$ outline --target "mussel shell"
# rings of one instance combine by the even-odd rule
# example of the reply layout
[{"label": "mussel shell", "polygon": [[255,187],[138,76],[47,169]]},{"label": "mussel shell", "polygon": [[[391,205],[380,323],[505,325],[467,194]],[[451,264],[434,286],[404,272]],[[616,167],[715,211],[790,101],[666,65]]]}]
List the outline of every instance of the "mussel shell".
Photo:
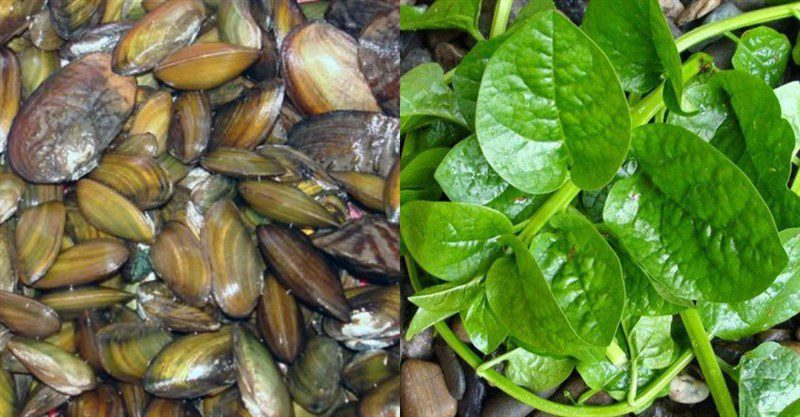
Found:
[{"label": "mussel shell", "polygon": [[292,402],[280,371],[268,351],[252,333],[246,327],[236,326],[233,331],[234,353],[237,371],[237,383],[245,406],[252,415],[267,417],[292,417]]},{"label": "mussel shell", "polygon": [[400,159],[398,158],[393,165],[386,182],[386,187],[384,190],[384,202],[387,219],[394,224],[399,224],[400,206]]},{"label": "mussel shell", "polygon": [[85,391],[93,389],[96,385],[95,375],[90,366],[78,358],[56,346],[49,343],[16,337],[8,342],[7,349],[35,376],[41,381],[59,392],[70,395],[77,395]]},{"label": "mussel shell", "polygon": [[40,383],[32,390],[25,401],[25,404],[17,417],[40,417],[44,415],[49,411],[57,408],[68,401],[71,395],[64,394],[53,389],[47,385]]},{"label": "mussel shell", "polygon": [[351,310],[351,314],[347,323],[330,318],[326,318],[323,324],[324,332],[331,337],[344,343],[348,348],[359,351],[384,348],[399,342],[400,330],[400,294],[399,287],[395,285],[390,287],[376,286],[363,291],[348,299]]},{"label": "mussel shell", "polygon": [[326,20],[332,24],[347,32],[354,37],[358,37],[364,27],[374,20],[375,16],[379,14],[391,11],[397,8],[397,0],[331,0],[325,15]]},{"label": "mussel shell", "polygon": [[5,150],[8,137],[14,118],[19,110],[21,97],[21,83],[20,66],[16,56],[11,50],[4,48],[0,48],[0,150]]},{"label": "mussel shell", "polygon": [[[106,24],[124,21],[138,21],[144,16],[146,12],[142,5],[142,0],[137,0],[133,1],[129,0],[106,0],[101,23]],[[127,416],[130,417],[141,417],[139,416]]]},{"label": "mussel shell", "polygon": [[65,230],[68,236],[76,243],[97,239],[116,239],[115,237],[96,228],[84,217],[79,208],[72,193],[70,197],[65,203],[66,207],[66,221]]},{"label": "mussel shell", "polygon": [[229,104],[218,110],[213,123],[212,146],[222,146],[252,149],[263,142],[277,121],[284,95],[284,84],[278,80],[271,80],[258,85],[251,89],[243,99]]},{"label": "mussel shell", "polygon": [[153,222],[135,205],[129,200],[111,188],[93,180],[83,179],[77,183],[76,194],[81,212],[90,223],[99,229],[112,235],[137,242],[147,243],[152,242],[155,234]]},{"label": "mussel shell", "polygon": [[0,367],[0,415],[7,416],[15,416],[17,409],[17,401],[15,391],[15,384],[11,375],[5,370]]},{"label": "mussel shell", "polygon": [[321,164],[325,168],[332,171],[353,171],[371,173],[383,177],[387,176],[400,151],[399,126],[398,119],[385,116],[379,113],[340,111],[310,117],[295,125],[288,133],[288,145],[296,148]]},{"label": "mussel shell", "polygon": [[113,67],[118,74],[129,75],[139,74],[151,70],[167,57],[192,41],[198,33],[205,18],[205,8],[200,0],[173,0],[164,3],[147,14],[140,20],[124,35],[115,48]]},{"label": "mussel shell", "polygon": [[167,149],[167,142],[170,124],[172,103],[172,98],[171,94],[165,91],[160,91],[151,95],[142,103],[138,107],[132,119],[132,123],[130,127],[130,134],[138,134],[149,133],[155,136],[158,145],[158,155],[164,153]]},{"label": "mussel shell", "polygon": [[[15,291],[18,283],[18,274],[19,266],[17,262],[16,248],[14,242],[14,235],[10,224],[0,224],[0,290],[10,292]],[[2,347],[0,344],[0,351]]]},{"label": "mussel shell", "polygon": [[[145,133],[141,134],[124,134],[119,136],[116,141],[115,139],[113,151],[116,153],[125,153],[129,154],[153,157],[158,157],[159,155],[158,149],[159,144],[155,136],[150,133]],[[162,162],[162,166],[166,169],[166,167]],[[170,179],[174,179],[170,173]]]},{"label": "mussel shell", "polygon": [[245,181],[240,183],[238,189],[241,196],[253,210],[262,215],[279,222],[303,226],[318,227],[339,226],[337,219],[318,202],[300,190],[291,185],[268,181],[259,182],[253,181]]},{"label": "mussel shell", "polygon": [[349,195],[368,208],[377,211],[383,211],[384,207],[384,197],[385,181],[382,177],[372,174],[353,171],[335,171],[330,173],[332,177],[338,181],[347,191]]},{"label": "mussel shell", "polygon": [[155,398],[149,405],[143,417],[201,417],[200,413],[191,403],[183,401],[165,399],[161,398]]},{"label": "mussel shell", "polygon": [[45,338],[58,332],[61,328],[61,322],[57,313],[51,308],[43,304],[25,296],[5,291],[0,291],[0,321],[13,332],[26,337],[37,338]]},{"label": "mussel shell", "polygon": [[24,0],[20,1],[6,1],[0,4],[0,45],[4,45],[7,41],[25,30],[28,26],[29,18],[40,11],[45,4],[45,0]]},{"label": "mussel shell", "polygon": [[62,252],[44,276],[33,284],[34,288],[48,289],[89,283],[108,277],[119,269],[128,259],[129,252],[125,246],[116,241],[108,239],[93,239],[78,244]]},{"label": "mussel shell", "polygon": [[359,416],[366,417],[400,417],[401,413],[400,404],[400,377],[397,376],[384,382],[371,392],[364,397],[359,403]]},{"label": "mussel shell", "polygon": [[180,184],[191,189],[190,196],[191,199],[201,213],[207,213],[214,204],[220,201],[227,200],[234,198],[236,193],[235,184],[235,180],[222,175],[213,174],[208,172],[201,168],[196,168],[190,172],[184,180]]},{"label": "mussel shell", "polygon": [[293,362],[305,345],[305,336],[302,312],[294,297],[273,275],[267,277],[257,312],[258,325],[263,338],[280,362],[289,363]]},{"label": "mussel shell", "polygon": [[24,181],[14,174],[10,172],[0,173],[0,225],[16,213],[18,207],[26,187],[26,185]]},{"label": "mussel shell", "polygon": [[[183,48],[172,54],[159,63],[154,72],[155,77],[173,88],[184,90],[202,90],[217,87],[239,76],[259,58],[259,50],[221,42],[219,43],[204,43],[194,44]],[[203,74],[200,78],[197,74]]]},{"label": "mussel shell", "polygon": [[228,200],[223,200],[214,204],[206,214],[206,223],[202,233],[202,239],[205,243],[211,262],[214,299],[222,311],[233,317],[248,317],[255,307],[263,287],[263,274],[265,266],[254,241],[240,218],[240,214],[234,203]]},{"label": "mussel shell", "polygon": [[177,222],[168,222],[157,237],[150,253],[151,262],[155,271],[167,284],[176,295],[189,304],[199,307],[204,306],[208,301],[211,293],[212,283],[211,264],[203,244],[187,225]]},{"label": "mussel shell", "polygon": [[140,381],[134,384],[121,382],[117,384],[126,412],[126,417],[144,417],[147,405],[150,400],[149,395],[140,384]]},{"label": "mussel shell", "polygon": [[71,61],[88,54],[98,52],[111,53],[123,34],[130,30],[133,25],[131,22],[118,21],[91,28],[86,31],[78,38],[68,41],[61,46],[60,55],[63,58]]},{"label": "mussel shell", "polygon": [[203,417],[253,417],[245,407],[240,394],[239,390],[235,388],[231,388],[220,394],[213,396],[203,398]]},{"label": "mussel shell", "polygon": [[176,186],[173,196],[164,208],[160,209],[163,222],[168,222],[173,221],[181,223],[189,228],[196,236],[200,236],[204,221],[203,214],[192,199],[191,190],[183,186]]},{"label": "mussel shell", "polygon": [[323,337],[317,337],[309,341],[305,351],[289,369],[287,376],[287,384],[294,401],[310,412],[318,414],[330,409],[338,402],[342,394],[341,380],[344,363],[344,353],[341,347],[331,339]]},{"label": "mussel shell", "polygon": [[104,0],[50,0],[49,5],[51,10],[54,27],[59,36],[65,39],[72,39],[78,37],[89,27],[93,26],[99,22],[103,13]]},{"label": "mussel shell", "polygon": [[346,387],[355,393],[360,396],[378,387],[380,383],[399,374],[399,361],[397,357],[384,350],[372,350],[359,353],[351,359],[343,369],[343,380]]},{"label": "mussel shell", "polygon": [[343,321],[349,320],[350,310],[344,296],[342,285],[332,268],[328,264],[325,259],[302,234],[279,225],[271,224],[259,227],[258,233],[259,240],[263,254],[281,282],[285,286],[299,299],[326,314],[337,318]]},{"label": "mussel shell", "polygon": [[29,286],[41,278],[55,261],[60,250],[66,219],[66,212],[63,202],[48,202],[26,210],[20,218],[15,233],[15,242],[20,268],[19,279]]},{"label": "mussel shell", "polygon": [[238,77],[218,87],[209,90],[207,91],[212,108],[216,108],[234,101],[244,96],[254,85],[251,81],[244,77]]},{"label": "mussel shell", "polygon": [[122,399],[116,389],[110,385],[106,384],[101,384],[94,390],[85,392],[70,401],[67,410],[67,417],[125,417],[125,412]]},{"label": "mussel shell", "polygon": [[359,40],[358,60],[361,71],[364,75],[380,105],[388,114],[399,117],[399,99],[400,59],[401,53],[400,49],[399,10],[396,9],[384,14],[377,15],[364,29]]},{"label": "mussel shell", "polygon": [[350,270],[357,274],[361,274],[381,282],[397,282],[402,274],[400,263],[400,243],[399,227],[381,218],[374,216],[364,216],[359,219],[348,222],[340,228],[329,233],[313,237],[312,241],[318,248],[346,264]]},{"label": "mussel shell", "polygon": [[84,359],[91,365],[96,372],[102,372],[103,368],[100,358],[100,349],[97,336],[97,332],[103,327],[106,322],[103,316],[92,310],[85,310],[79,314],[77,321],[77,329],[75,333],[75,339],[79,356]]},{"label": "mussel shell", "polygon": [[194,91],[180,94],[173,105],[173,111],[169,131],[168,149],[171,155],[185,163],[195,163],[205,151],[209,143],[211,132],[211,103],[206,92],[202,91]]},{"label": "mussel shell", "polygon": [[201,161],[202,166],[210,171],[234,178],[255,179],[280,175],[284,173],[285,169],[273,159],[255,152],[246,149],[230,147],[219,147],[210,152],[203,157]]},{"label": "mussel shell", "polygon": [[246,0],[230,0],[221,3],[217,11],[219,35],[221,41],[254,49],[261,49],[261,31],[251,13],[250,8],[250,1]]},{"label": "mussel shell", "polygon": [[278,45],[282,44],[285,38],[288,36],[292,29],[306,22],[306,18],[298,4],[297,0],[271,0],[272,14],[272,23]]},{"label": "mussel shell", "polygon": [[147,210],[161,206],[171,197],[173,190],[173,184],[166,169],[152,157],[131,154],[109,153],[104,156],[96,169],[91,172],[90,178],[112,188],[143,210]]},{"label": "mussel shell", "polygon": [[168,344],[173,340],[170,334],[160,328],[142,323],[114,323],[103,328],[97,334],[100,357],[103,368],[111,376],[119,380],[131,383],[135,383],[141,381],[154,357]]},{"label": "mussel shell", "polygon": [[[114,74],[110,70],[110,56],[106,54],[91,54],[74,61],[46,81],[24,104],[14,120],[8,140],[8,160],[17,173],[27,180],[33,182],[56,183],[79,178],[95,166],[100,155],[118,133],[133,108],[136,89],[135,79]],[[51,117],[55,113],[60,117]]]},{"label": "mussel shell", "polygon": [[57,53],[52,51],[44,51],[32,45],[19,52],[18,56],[21,69],[22,97],[26,99],[49,77],[54,73],[58,71],[60,67],[60,61]]},{"label": "mussel shell", "polygon": [[234,384],[236,380],[231,327],[225,327],[216,332],[185,336],[175,341],[165,347],[153,360],[144,377],[144,388],[150,393],[160,397],[176,399],[198,397],[221,390]]},{"label": "mussel shell", "polygon": [[341,110],[381,111],[366,80],[359,69],[357,53],[358,46],[355,40],[346,33],[324,22],[314,21],[294,28],[282,45],[282,65],[288,94],[301,112],[311,115]]},{"label": "mussel shell", "polygon": [[139,285],[137,292],[137,305],[140,314],[147,322],[173,330],[184,332],[204,332],[215,331],[220,328],[220,323],[213,311],[208,308],[203,309],[189,305],[176,298],[162,282],[147,282]]},{"label": "mussel shell", "polygon": [[34,16],[30,24],[28,34],[32,44],[41,50],[50,51],[58,50],[64,41],[55,30],[53,22],[51,18],[51,13],[49,8],[45,8]]},{"label": "mussel shell", "polygon": [[39,297],[38,301],[52,308],[61,315],[71,316],[79,313],[87,309],[102,309],[107,308],[115,304],[128,302],[135,297],[132,293],[112,288],[88,286],[70,290],[61,290],[50,292]]},{"label": "mussel shell", "polygon": [[20,204],[20,209],[35,207],[43,203],[50,202],[62,202],[64,199],[64,184],[32,184],[28,183],[22,197]]}]

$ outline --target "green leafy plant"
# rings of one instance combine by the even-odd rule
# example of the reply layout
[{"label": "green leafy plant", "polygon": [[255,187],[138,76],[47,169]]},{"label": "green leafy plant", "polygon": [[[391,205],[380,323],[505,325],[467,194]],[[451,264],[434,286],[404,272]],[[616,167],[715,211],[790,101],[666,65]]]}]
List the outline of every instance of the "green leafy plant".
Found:
[{"label": "green leafy plant", "polygon": [[[713,337],[737,341],[794,317],[800,309],[800,197],[790,188],[792,156],[800,141],[800,83],[776,87],[785,73],[791,48],[785,36],[760,24],[800,14],[800,3],[765,8],[699,27],[674,41],[657,0],[591,0],[581,29],[555,10],[551,1],[533,0],[509,27],[510,0],[498,0],[488,40],[476,31],[480,2],[437,1],[424,11],[406,7],[401,15],[403,29],[459,28],[479,40],[454,70],[445,74],[437,64],[424,64],[401,78],[401,131],[405,140],[401,176],[401,235],[409,278],[417,293],[408,299],[418,307],[405,337],[431,326],[478,374],[511,396],[549,414],[561,416],[618,416],[646,409],[690,362],[697,359],[721,417],[776,417],[800,408],[800,354],[769,343],[749,352],[736,367],[724,366],[740,387],[738,411],[710,342]],[[553,403],[534,394],[559,386],[574,369],[594,392],[604,391],[620,402],[604,406]],[[706,55],[680,56],[691,47],[724,34],[738,42],[733,71],[718,71]],[[472,345],[467,347],[447,326],[446,319],[459,315]],[[505,362],[503,375],[493,368]]]}]

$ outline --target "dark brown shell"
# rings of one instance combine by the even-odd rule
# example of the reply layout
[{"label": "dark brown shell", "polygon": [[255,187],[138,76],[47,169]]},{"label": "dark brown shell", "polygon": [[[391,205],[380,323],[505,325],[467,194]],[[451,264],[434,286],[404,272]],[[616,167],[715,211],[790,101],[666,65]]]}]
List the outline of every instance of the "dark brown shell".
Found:
[{"label": "dark brown shell", "polygon": [[29,17],[39,12],[45,4],[45,0],[22,0],[20,1],[14,1],[4,2],[0,9],[0,45],[4,44],[11,38],[25,30],[29,21]]},{"label": "dark brown shell", "polygon": [[79,37],[63,44],[60,50],[61,57],[70,61],[91,53],[102,52],[112,52],[114,48],[121,38],[134,24],[130,22],[114,22],[94,27],[86,31]]},{"label": "dark brown shell", "polygon": [[359,66],[381,107],[392,116],[399,117],[399,97],[400,59],[401,53],[400,49],[399,10],[394,10],[388,13],[378,15],[363,31],[359,40],[359,48],[358,52]]},{"label": "dark brown shell", "polygon": [[206,91],[183,92],[172,105],[172,118],[169,129],[168,149],[171,155],[185,163],[195,163],[205,151],[209,143],[211,132],[211,104]]},{"label": "dark brown shell", "polygon": [[381,218],[370,216],[366,216],[348,223],[333,232],[313,238],[313,243],[320,249],[346,264],[348,268],[356,274],[362,274],[382,282],[397,282],[402,275],[400,261],[399,227]]},{"label": "dark brown shell", "polygon": [[135,78],[119,76],[110,71],[111,58],[109,54],[89,54],[70,64],[45,81],[24,104],[13,123],[8,142],[8,159],[15,171],[30,182],[43,183],[55,183],[78,179],[96,166],[98,157],[120,131],[124,122],[132,111],[136,92]]},{"label": "dark brown shell", "polygon": [[397,8],[397,0],[331,0],[325,16],[327,21],[345,31],[354,37],[358,37],[364,27],[372,21],[376,15],[390,11]]},{"label": "dark brown shell", "polygon": [[102,17],[104,0],[50,0],[49,5],[52,14],[52,18],[56,32],[64,39],[72,39],[78,37],[88,28],[98,23]]}]

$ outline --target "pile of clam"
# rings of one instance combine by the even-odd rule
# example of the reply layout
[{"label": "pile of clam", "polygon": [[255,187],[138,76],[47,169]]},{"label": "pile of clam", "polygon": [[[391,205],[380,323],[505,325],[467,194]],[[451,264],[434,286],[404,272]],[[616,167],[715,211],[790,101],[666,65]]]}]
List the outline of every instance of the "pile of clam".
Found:
[{"label": "pile of clam", "polygon": [[328,416],[399,417],[398,343],[400,306],[398,121],[399,33],[396,0],[343,0],[301,2],[281,0],[0,0],[0,417],[64,416],[69,417],[249,416],[256,417]]}]

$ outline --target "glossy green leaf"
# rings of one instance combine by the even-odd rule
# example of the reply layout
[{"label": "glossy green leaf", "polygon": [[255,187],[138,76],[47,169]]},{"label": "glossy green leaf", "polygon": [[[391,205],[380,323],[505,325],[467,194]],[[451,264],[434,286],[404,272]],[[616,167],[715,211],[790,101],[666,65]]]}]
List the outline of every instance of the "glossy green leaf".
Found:
[{"label": "glossy green leaf", "polygon": [[574,361],[568,358],[556,358],[537,354],[521,348],[513,350],[508,359],[503,372],[507,378],[516,384],[524,387],[534,392],[544,392],[557,387],[568,378],[574,368]]},{"label": "glossy green leaf", "polygon": [[795,143],[795,149],[800,148],[800,82],[794,81],[774,89],[774,92],[780,104],[782,117],[789,122],[794,133]]},{"label": "glossy green leaf", "polygon": [[613,339],[620,321],[625,303],[625,291],[620,263],[613,250],[588,220],[576,212],[568,212],[553,216],[547,227],[534,238],[530,248],[560,308],[566,316],[571,326],[582,339],[596,346],[608,346]]},{"label": "glossy green leaf", "polygon": [[429,149],[441,147],[449,148],[456,144],[471,134],[464,127],[454,123],[439,119],[424,127],[407,133],[405,137],[401,158],[401,167],[404,167],[413,157],[422,152]]},{"label": "glossy green leaf", "polygon": [[612,188],[604,209],[605,223],[626,250],[656,283],[677,297],[722,302],[744,301],[764,291],[786,265],[787,260],[768,208],[744,173],[710,145],[687,130],[669,125],[658,124],[639,127],[633,132],[632,151],[640,167],[636,175],[618,181]]},{"label": "glossy green leaf", "polygon": [[800,416],[800,398],[790,405],[781,412],[778,417],[796,417]]},{"label": "glossy green leaf", "polygon": [[668,25],[657,0],[592,0],[587,7],[582,26],[587,35],[593,39],[608,56],[617,72],[624,90],[640,94],[647,93],[660,83],[664,74],[671,81],[674,97],[680,98],[682,94],[681,60]]},{"label": "glossy green leaf", "polygon": [[455,281],[473,278],[486,272],[496,257],[500,254],[501,246],[498,241],[500,236],[512,233],[513,227],[509,220],[499,212],[485,207],[471,204],[447,202],[431,202],[415,201],[402,206],[401,215],[401,236],[409,252],[422,268],[435,276],[448,281]]},{"label": "glossy green leaf", "polygon": [[789,59],[791,45],[786,36],[766,26],[759,26],[745,32],[739,41],[732,59],[732,64],[735,69],[748,73],[761,79],[772,87],[778,86],[786,69]]},{"label": "glossy green leaf", "polygon": [[433,63],[427,63],[414,68],[402,76],[400,80],[400,132],[404,133],[432,123],[436,119],[442,119],[466,126],[464,119],[458,109],[454,93],[443,81],[443,71],[439,64]]},{"label": "glossy green leaf", "polygon": [[438,200],[442,191],[434,179],[434,175],[437,168],[449,151],[447,148],[433,148],[422,152],[412,159],[401,171],[400,177],[401,189],[401,203],[405,203],[417,200]]},{"label": "glossy green leaf", "polygon": [[760,345],[755,349],[745,354],[742,358],[739,365],[739,404],[741,417],[775,417],[787,407],[800,398],[800,355],[793,350],[768,341]]},{"label": "glossy green leaf", "polygon": [[[631,381],[631,368],[628,364],[618,367],[605,358],[601,360],[590,362],[578,362],[576,369],[582,378],[590,388],[608,393],[613,398],[619,401],[624,400],[627,396]],[[646,367],[639,363],[637,371],[637,386],[645,386],[657,375],[657,371]]]},{"label": "glossy green leaf", "polygon": [[468,32],[476,39],[483,39],[478,27],[478,20],[481,9],[481,0],[437,0],[426,9],[405,5],[400,5],[400,26],[402,30],[439,29],[459,29]]},{"label": "glossy green leaf", "polygon": [[451,201],[471,203],[485,205],[501,212],[513,220],[522,213],[529,212],[544,199],[525,193],[510,185],[495,172],[484,158],[477,140],[473,135],[452,148],[436,170],[435,176],[436,180]]},{"label": "glossy green leaf", "polygon": [[676,346],[671,336],[672,318],[671,314],[663,316],[641,317],[634,320],[635,322],[632,326],[626,333],[632,358],[645,367],[652,369],[661,369],[667,367],[671,362]]},{"label": "glossy green leaf", "polygon": [[725,103],[725,97],[719,89],[715,88],[706,81],[697,81],[686,86],[684,100],[688,105],[697,109],[697,113],[686,115],[675,113],[669,113],[667,123],[682,127],[696,134],[719,149],[715,141],[718,130],[722,132],[721,128],[726,121],[733,122],[730,118],[730,109]]},{"label": "glossy green leaf", "polygon": [[623,273],[626,295],[626,313],[635,316],[659,316],[676,314],[686,308],[681,301],[670,295],[664,289],[658,290],[653,282],[635,262],[626,251],[617,244],[610,242],[620,261]]},{"label": "glossy green leaf", "polygon": [[458,311],[442,312],[432,312],[419,308],[410,321],[406,334],[406,340],[409,340],[421,332],[439,322],[443,321],[451,316],[455,315]]},{"label": "glossy green leaf", "polygon": [[555,356],[570,356],[587,361],[596,361],[603,357],[606,346],[599,346],[581,338],[562,311],[533,256],[516,236],[502,240],[512,248],[515,254],[505,256],[497,260],[488,272],[485,287],[490,306],[500,320],[519,344],[528,350]]},{"label": "glossy green leaf", "polygon": [[476,298],[466,312],[462,312],[462,322],[473,346],[482,352],[488,354],[494,352],[507,337],[508,331],[493,312],[490,307],[484,291],[482,290],[480,295]]},{"label": "glossy green leaf", "polygon": [[791,318],[800,312],[800,229],[791,229],[780,232],[784,248],[789,258],[788,264],[766,291],[749,300],[730,304],[703,302],[698,303],[698,307],[705,326],[708,331],[723,339],[732,340],[738,340],[755,334],[768,329]]},{"label": "glossy green leaf", "polygon": [[409,301],[421,308],[433,312],[461,311],[469,307],[477,296],[481,294],[482,290],[480,279],[473,279],[467,282],[450,282],[426,288],[409,297]]},{"label": "glossy green leaf", "polygon": [[563,15],[550,11],[529,20],[511,35],[491,57],[485,71],[477,102],[476,133],[484,155],[489,163],[501,177],[520,190],[535,194],[542,194],[558,189],[568,178],[583,189],[599,188],[611,180],[625,158],[630,138],[630,116],[624,94],[611,64],[599,48]]},{"label": "glossy green leaf", "polygon": [[467,122],[468,126],[475,127],[476,106],[480,87],[488,61],[497,50],[509,37],[506,35],[479,42],[465,55],[455,70],[452,81],[453,90],[457,98],[458,107]]}]

